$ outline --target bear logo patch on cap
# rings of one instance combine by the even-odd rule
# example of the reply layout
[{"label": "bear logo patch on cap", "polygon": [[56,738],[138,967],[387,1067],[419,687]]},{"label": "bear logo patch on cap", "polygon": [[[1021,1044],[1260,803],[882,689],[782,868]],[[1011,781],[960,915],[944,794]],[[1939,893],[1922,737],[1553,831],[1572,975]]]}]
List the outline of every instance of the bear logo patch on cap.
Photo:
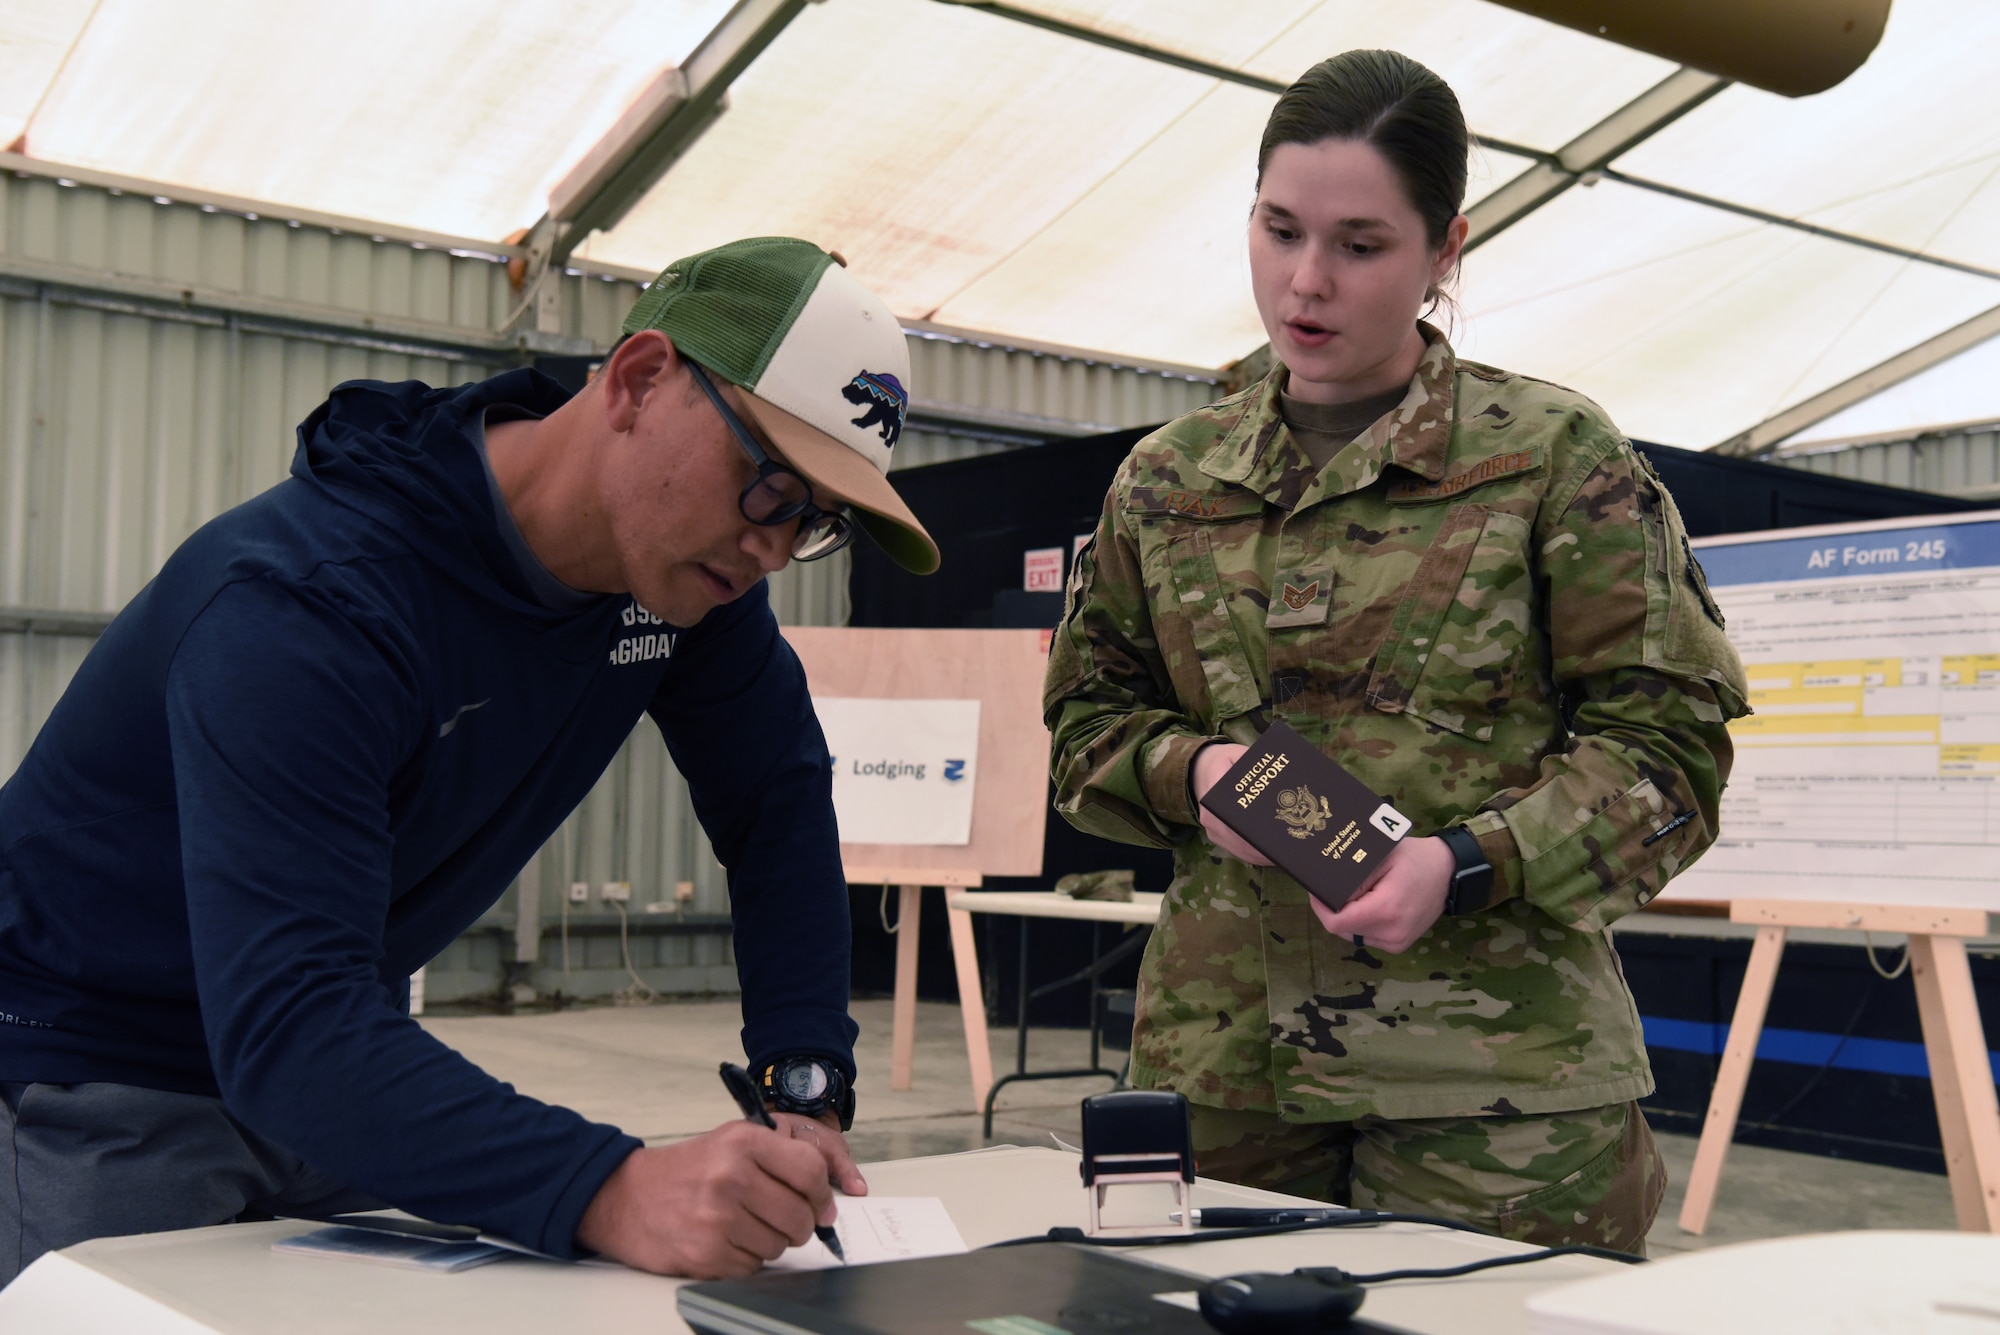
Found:
[{"label": "bear logo patch on cap", "polygon": [[863,370],[842,391],[843,397],[851,403],[866,409],[862,416],[852,419],[851,425],[862,428],[877,426],[886,448],[893,449],[899,438],[908,409],[908,395],[894,374],[886,373],[878,374]]}]

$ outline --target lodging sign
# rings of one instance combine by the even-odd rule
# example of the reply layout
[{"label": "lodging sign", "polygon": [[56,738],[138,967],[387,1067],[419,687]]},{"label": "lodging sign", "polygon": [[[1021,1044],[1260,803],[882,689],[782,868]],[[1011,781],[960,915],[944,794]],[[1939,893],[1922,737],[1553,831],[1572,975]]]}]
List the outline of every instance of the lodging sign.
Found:
[{"label": "lodging sign", "polygon": [[1753,714],[1730,725],[1736,754],[1716,845],[1667,892],[1681,898],[1754,897],[1980,907],[2000,912],[2000,511],[1960,516],[1883,521],[1700,540],[1694,544],[1747,673]]},{"label": "lodging sign", "polygon": [[832,755],[833,799],[842,844],[965,846],[971,839],[981,703],[978,699],[894,699],[815,696],[813,703]]}]

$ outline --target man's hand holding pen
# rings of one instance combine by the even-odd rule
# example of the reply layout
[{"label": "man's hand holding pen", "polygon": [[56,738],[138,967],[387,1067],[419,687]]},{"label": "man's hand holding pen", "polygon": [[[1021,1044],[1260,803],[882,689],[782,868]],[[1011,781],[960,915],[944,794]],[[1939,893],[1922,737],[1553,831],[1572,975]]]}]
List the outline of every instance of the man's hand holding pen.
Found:
[{"label": "man's hand holding pen", "polygon": [[580,1245],[644,1271],[705,1279],[745,1276],[835,1222],[834,1187],[849,1195],[866,1195],[867,1188],[832,1114],[823,1120],[767,1110],[768,1124],[738,1119],[676,1144],[638,1149],[612,1174],[586,1211],[576,1233]]},{"label": "man's hand holding pen", "polygon": [[830,1182],[837,1190],[849,1196],[867,1195],[868,1187],[847,1146],[836,1116],[830,1113],[818,1118],[773,1110],[770,1114],[779,1130],[790,1137],[813,1145],[824,1157]]}]

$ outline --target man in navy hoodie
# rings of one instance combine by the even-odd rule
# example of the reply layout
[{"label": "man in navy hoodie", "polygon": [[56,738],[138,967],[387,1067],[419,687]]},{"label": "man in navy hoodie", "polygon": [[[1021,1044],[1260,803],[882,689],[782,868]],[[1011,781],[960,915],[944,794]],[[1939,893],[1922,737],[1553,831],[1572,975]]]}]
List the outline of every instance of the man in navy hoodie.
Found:
[{"label": "man in navy hoodie", "polygon": [[[909,569],[934,570],[937,549],[883,476],[907,408],[908,354],[897,320],[825,251],[772,237],[728,245],[671,265],[642,297],[597,379],[575,398],[528,369],[453,389],[348,382],[301,426],[292,478],[198,530],[103,634],[0,797],[0,1283],[44,1252],[87,1238],[388,1202],[429,1218],[473,1224],[557,1256],[595,1251],[653,1271],[709,1276],[745,1273],[833,1217],[829,1179],[851,1194],[867,1190],[840,1136],[852,1108],[854,1025],[848,1015],[849,926],[825,749],[798,661],[777,632],[762,579],[791,560],[827,555],[861,526]],[[740,1121],[661,1149],[515,1092],[429,1036],[407,1014],[407,977],[475,920],[590,788],[643,712],[658,724],[730,881],[747,1057],[780,1088],[778,1133]]]}]

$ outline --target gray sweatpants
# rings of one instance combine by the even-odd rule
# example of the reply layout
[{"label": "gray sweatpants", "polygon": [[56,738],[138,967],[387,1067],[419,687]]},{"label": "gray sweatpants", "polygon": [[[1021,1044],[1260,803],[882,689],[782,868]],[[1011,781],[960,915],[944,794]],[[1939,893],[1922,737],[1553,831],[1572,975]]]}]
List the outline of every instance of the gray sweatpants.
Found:
[{"label": "gray sweatpants", "polygon": [[235,1121],[215,1098],[105,1083],[67,1085],[0,1083],[0,1286],[42,1254],[91,1238],[187,1228],[293,1213],[314,1215],[381,1208],[381,1203],[337,1183]]}]

